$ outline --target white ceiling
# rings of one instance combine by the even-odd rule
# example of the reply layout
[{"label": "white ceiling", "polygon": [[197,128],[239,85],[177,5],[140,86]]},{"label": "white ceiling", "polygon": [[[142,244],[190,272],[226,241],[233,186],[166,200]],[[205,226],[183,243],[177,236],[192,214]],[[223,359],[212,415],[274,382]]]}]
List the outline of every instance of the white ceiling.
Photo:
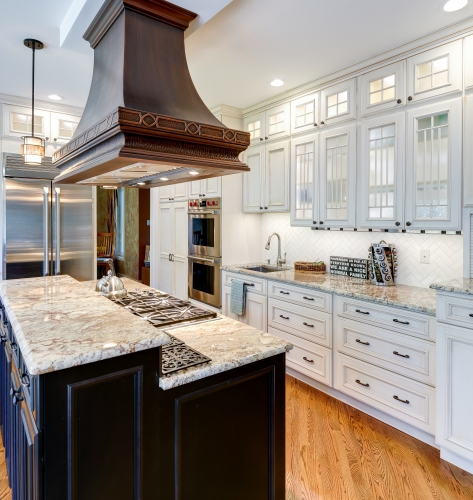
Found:
[{"label": "white ceiling", "polygon": [[[473,0],[461,11],[447,14],[441,8],[441,0],[268,0],[175,0],[177,4],[201,14],[185,40],[190,70],[197,89],[209,107],[224,104],[244,108],[289,89],[293,88],[470,17],[473,25]],[[102,0],[0,0],[0,93],[29,97],[31,92],[31,52],[22,45],[23,38],[39,38],[47,47],[37,54],[36,94],[38,99],[47,100],[47,95],[54,93],[65,97],[64,104],[84,107],[89,89],[93,62],[92,50],[80,37],[102,4]],[[277,77],[287,82],[282,88],[272,88],[268,82]]]}]

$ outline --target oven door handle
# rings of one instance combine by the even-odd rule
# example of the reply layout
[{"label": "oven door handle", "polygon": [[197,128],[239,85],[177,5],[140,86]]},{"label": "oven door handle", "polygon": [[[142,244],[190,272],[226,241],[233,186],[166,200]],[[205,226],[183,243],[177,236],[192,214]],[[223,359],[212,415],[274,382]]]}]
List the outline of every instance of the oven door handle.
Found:
[{"label": "oven door handle", "polygon": [[188,258],[192,260],[208,262],[215,264],[217,264],[219,259],[212,259],[200,257],[195,257],[189,256]]}]

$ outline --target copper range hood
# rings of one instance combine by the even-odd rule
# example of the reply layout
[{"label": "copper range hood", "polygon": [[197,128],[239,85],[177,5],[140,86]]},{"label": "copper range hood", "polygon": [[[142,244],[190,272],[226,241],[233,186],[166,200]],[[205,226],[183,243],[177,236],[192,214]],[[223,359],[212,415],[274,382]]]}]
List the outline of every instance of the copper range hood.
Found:
[{"label": "copper range hood", "polygon": [[250,145],[249,133],[227,128],[210,112],[197,93],[190,76],[185,55],[184,32],[197,15],[164,0],[107,0],[84,35],[94,50],[94,67],[91,88],[83,115],[71,141],[53,154],[53,163],[61,171],[54,183],[65,184],[74,183],[114,187],[123,186],[151,187],[225,175],[250,170],[238,157]]}]

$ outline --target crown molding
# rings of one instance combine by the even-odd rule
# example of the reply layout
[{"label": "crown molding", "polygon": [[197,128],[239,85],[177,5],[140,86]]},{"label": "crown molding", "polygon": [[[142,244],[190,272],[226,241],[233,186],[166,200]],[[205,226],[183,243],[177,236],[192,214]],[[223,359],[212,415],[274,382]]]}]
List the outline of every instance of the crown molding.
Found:
[{"label": "crown molding", "polygon": [[282,104],[343,81],[349,78],[353,78],[370,71],[398,61],[432,48],[464,37],[473,33],[473,15],[464,20],[428,34],[389,50],[378,54],[320,78],[281,93],[268,99],[243,109],[243,117],[247,117],[257,111],[263,111],[275,105]]},{"label": "crown molding", "polygon": [[232,116],[238,118],[242,118],[243,116],[243,110],[239,108],[227,105],[221,104],[212,108],[211,111],[214,115],[220,115]]},{"label": "crown molding", "polygon": [[[39,100],[35,99],[35,109],[40,109],[46,111],[52,111],[65,113],[74,115],[81,116],[83,112],[83,108],[76,107],[63,104],[56,102]],[[22,106],[31,107],[31,99],[18,96],[14,96],[0,93],[0,103],[3,104],[17,105]]]}]

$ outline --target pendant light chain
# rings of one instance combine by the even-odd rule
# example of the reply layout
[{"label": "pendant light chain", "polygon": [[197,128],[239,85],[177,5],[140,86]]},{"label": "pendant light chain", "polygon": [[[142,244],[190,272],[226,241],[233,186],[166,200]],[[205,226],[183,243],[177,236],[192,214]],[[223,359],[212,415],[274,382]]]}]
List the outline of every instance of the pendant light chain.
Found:
[{"label": "pendant light chain", "polygon": [[31,136],[34,137],[34,128],[35,124],[34,113],[34,99],[35,79],[35,43],[33,43],[32,50],[32,121]]}]

